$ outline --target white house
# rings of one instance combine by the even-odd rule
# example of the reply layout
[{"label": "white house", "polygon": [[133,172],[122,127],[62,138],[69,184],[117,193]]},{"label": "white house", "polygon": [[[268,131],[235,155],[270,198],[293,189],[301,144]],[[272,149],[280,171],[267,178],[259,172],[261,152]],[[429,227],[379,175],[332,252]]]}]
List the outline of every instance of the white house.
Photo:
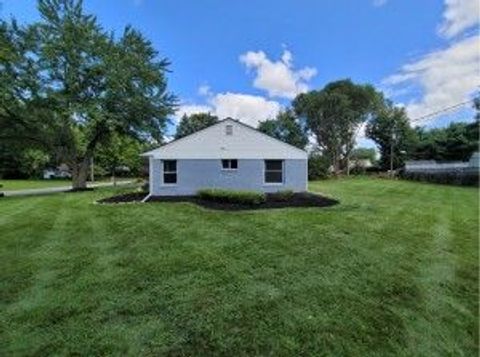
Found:
[{"label": "white house", "polygon": [[307,161],[308,157],[307,152],[269,136],[241,122],[228,118],[197,132],[166,144],[154,150],[147,152],[141,155],[149,158],[149,187],[150,195],[156,196],[175,195],[193,195],[201,188],[219,188],[241,190],[253,190],[265,192],[273,192],[286,189],[301,192],[307,190]]}]

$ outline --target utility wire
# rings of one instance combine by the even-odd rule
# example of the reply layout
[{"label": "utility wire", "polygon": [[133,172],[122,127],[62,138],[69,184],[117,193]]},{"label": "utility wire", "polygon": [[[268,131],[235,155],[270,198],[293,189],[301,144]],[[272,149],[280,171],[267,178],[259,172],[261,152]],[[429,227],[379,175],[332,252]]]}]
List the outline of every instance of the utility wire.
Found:
[{"label": "utility wire", "polygon": [[427,118],[438,115],[439,114],[458,108],[462,106],[473,102],[473,99],[470,100],[466,101],[465,101],[442,109],[416,118],[410,120],[410,122],[415,122],[420,121]]}]

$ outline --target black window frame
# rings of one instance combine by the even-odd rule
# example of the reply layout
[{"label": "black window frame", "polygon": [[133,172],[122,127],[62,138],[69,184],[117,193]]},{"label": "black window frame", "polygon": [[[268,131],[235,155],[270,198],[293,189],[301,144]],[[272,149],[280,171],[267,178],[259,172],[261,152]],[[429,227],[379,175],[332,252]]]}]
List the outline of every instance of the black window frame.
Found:
[{"label": "black window frame", "polygon": [[[272,159],[265,159],[264,162],[264,183],[268,185],[270,184],[277,185],[283,184],[284,180],[284,160]],[[276,164],[280,163],[280,168],[276,167],[277,168],[268,167],[270,163],[270,166],[277,166],[271,164]],[[278,178],[279,175],[279,180]]]},{"label": "black window frame", "polygon": [[[177,160],[162,160],[163,178],[163,185],[175,185],[177,184],[178,176],[178,169]],[[167,167],[169,166],[174,166],[172,167]]]},{"label": "black window frame", "polygon": [[238,159],[223,159],[221,160],[222,170],[230,171],[233,171],[238,170]]}]

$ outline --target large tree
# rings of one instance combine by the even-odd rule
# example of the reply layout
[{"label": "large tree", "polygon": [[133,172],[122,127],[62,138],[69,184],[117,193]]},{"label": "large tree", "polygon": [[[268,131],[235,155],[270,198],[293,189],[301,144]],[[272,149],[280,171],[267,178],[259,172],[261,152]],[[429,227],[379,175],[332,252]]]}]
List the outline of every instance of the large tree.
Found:
[{"label": "large tree", "polygon": [[321,90],[301,94],[294,99],[293,106],[296,114],[304,118],[308,129],[315,137],[320,150],[328,157],[336,173],[340,171],[342,167],[348,167],[347,161],[354,146],[356,135],[360,127],[379,107],[383,101],[383,96],[370,85],[358,85],[347,79],[329,83]]},{"label": "large tree", "polygon": [[182,117],[178,125],[176,130],[175,139],[178,139],[182,137],[186,136],[203,129],[214,124],[218,122],[218,118],[210,113],[195,113],[188,116],[185,113]]},{"label": "large tree", "polygon": [[[10,68],[6,75],[14,79],[19,72],[25,80],[14,84],[13,89],[7,88],[7,94],[0,93],[9,100],[0,114],[7,118],[0,123],[11,129],[18,126],[25,130],[10,130],[50,148],[60,160],[68,163],[72,170],[73,188],[85,188],[89,163],[98,145],[109,140],[112,133],[161,140],[167,123],[167,116],[173,112],[175,98],[167,92],[165,75],[169,64],[167,60],[159,58],[151,43],[135,30],[127,27],[119,39],[106,33],[101,27],[95,17],[85,14],[80,0],[39,0],[41,20],[21,31],[15,29],[14,25],[3,25],[2,36],[13,49],[1,57],[6,68]],[[14,111],[17,107],[21,108],[16,115]]]},{"label": "large tree", "polygon": [[366,131],[366,136],[374,141],[378,147],[380,152],[380,165],[384,170],[395,169],[403,166],[405,158],[410,154],[415,146],[416,135],[414,131],[411,127],[406,113],[403,108],[396,107],[391,103],[387,103],[387,105],[376,113],[367,124]]},{"label": "large tree", "polygon": [[305,148],[308,142],[308,137],[306,131],[293,110],[288,108],[287,110],[279,113],[275,119],[270,119],[260,122],[258,126],[258,130],[287,143],[302,149]]}]

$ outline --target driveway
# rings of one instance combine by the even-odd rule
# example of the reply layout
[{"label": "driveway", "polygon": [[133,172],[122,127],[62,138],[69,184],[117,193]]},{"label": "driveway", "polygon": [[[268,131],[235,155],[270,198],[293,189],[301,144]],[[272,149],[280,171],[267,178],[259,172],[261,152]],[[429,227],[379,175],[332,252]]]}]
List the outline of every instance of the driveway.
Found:
[{"label": "driveway", "polygon": [[[44,188],[19,190],[3,191],[5,197],[18,196],[38,195],[47,194],[61,192],[66,192],[72,189],[72,185],[68,186],[64,186]],[[113,186],[113,182],[104,182],[100,183],[88,184],[87,187],[92,188]],[[119,181],[115,184],[118,186],[121,186],[130,184],[134,182],[132,179],[128,181]]]}]

